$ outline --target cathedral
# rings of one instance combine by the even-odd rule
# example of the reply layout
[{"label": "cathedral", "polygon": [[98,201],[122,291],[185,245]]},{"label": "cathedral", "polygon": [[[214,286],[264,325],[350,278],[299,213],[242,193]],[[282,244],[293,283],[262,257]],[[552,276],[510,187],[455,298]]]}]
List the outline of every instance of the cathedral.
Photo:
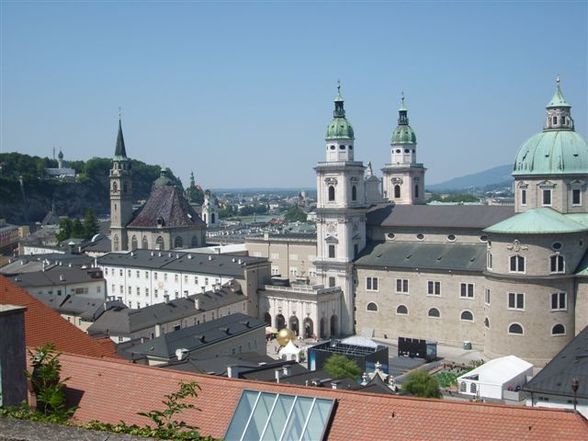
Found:
[{"label": "cathedral", "polygon": [[149,197],[143,206],[137,211],[133,212],[132,185],[132,173],[131,160],[127,157],[122,128],[120,119],[114,158],[110,174],[111,232],[112,251],[126,251],[138,249],[146,249],[165,250],[201,247],[205,245],[206,225],[190,205],[182,192],[169,177],[167,169],[162,169],[161,175],[154,183]]},{"label": "cathedral", "polygon": [[[513,354],[540,366],[552,359],[588,322],[588,143],[575,130],[570,105],[564,97],[558,79],[553,97],[547,105],[543,130],[522,144],[516,156],[513,169],[515,196],[515,206],[467,205],[425,205],[425,166],[417,161],[417,136],[409,124],[408,111],[403,98],[390,142],[390,162],[382,168],[383,178],[376,177],[369,162],[367,167],[357,159],[354,129],[347,118],[340,89],[335,99],[333,117],[326,131],[325,158],[315,168],[317,179],[317,241],[298,238],[251,238],[245,241],[250,254],[272,260],[272,274],[286,273],[292,280],[297,274],[291,270],[307,260],[311,283],[340,290],[339,310],[323,310],[316,319],[321,323],[332,323],[331,327],[321,325],[318,335],[324,338],[355,333],[393,341],[402,336],[436,341],[446,344],[460,346],[467,342],[490,358]],[[294,293],[289,297],[274,297],[260,304],[260,316],[278,328],[289,324],[293,310],[299,315],[314,303],[320,304],[320,296],[299,300]]]}]

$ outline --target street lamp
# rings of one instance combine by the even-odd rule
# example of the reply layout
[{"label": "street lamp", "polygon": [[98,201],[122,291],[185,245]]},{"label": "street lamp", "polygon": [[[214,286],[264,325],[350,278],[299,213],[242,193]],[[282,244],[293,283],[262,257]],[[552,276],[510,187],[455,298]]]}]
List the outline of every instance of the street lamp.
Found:
[{"label": "street lamp", "polygon": [[571,381],[571,387],[574,394],[574,402],[573,400],[574,411],[576,411],[577,403],[577,393],[579,386],[579,380],[575,377],[573,377]]}]

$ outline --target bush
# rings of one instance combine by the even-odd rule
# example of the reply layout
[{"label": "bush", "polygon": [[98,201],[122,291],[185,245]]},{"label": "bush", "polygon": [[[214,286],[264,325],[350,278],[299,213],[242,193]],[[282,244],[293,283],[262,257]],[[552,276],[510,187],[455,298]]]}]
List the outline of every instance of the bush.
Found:
[{"label": "bush", "polygon": [[349,359],[342,355],[334,354],[327,359],[323,367],[326,372],[334,379],[339,379],[348,378],[357,379],[361,374],[361,370],[355,361]]},{"label": "bush", "polygon": [[437,398],[441,398],[441,394],[438,381],[426,371],[422,370],[417,370],[408,375],[407,379],[402,386],[402,389],[413,395],[418,397]]}]

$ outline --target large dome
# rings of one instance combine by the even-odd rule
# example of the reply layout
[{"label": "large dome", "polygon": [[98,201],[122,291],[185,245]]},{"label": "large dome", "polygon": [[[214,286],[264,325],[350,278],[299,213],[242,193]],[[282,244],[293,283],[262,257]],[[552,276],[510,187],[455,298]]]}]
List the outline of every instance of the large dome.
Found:
[{"label": "large dome", "polygon": [[345,139],[354,140],[354,132],[351,124],[343,117],[337,117],[332,120],[327,129],[326,136],[326,140],[341,139]]},{"label": "large dome", "polygon": [[582,136],[574,131],[568,130],[553,130],[537,133],[525,142],[520,148],[515,161],[513,175],[539,175],[562,174],[588,174],[588,144]]},{"label": "large dome", "polygon": [[399,125],[394,129],[391,139],[391,144],[416,144],[416,136],[414,132],[410,126],[406,125]]}]

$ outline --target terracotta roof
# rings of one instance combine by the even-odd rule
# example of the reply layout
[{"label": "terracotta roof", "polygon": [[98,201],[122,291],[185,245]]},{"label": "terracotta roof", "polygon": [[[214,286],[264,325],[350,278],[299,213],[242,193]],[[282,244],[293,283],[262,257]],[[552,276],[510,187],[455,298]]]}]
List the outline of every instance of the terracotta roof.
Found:
[{"label": "terracotta roof", "polygon": [[74,416],[80,422],[95,420],[114,423],[122,420],[129,424],[144,424],[148,421],[136,413],[160,408],[163,395],[177,390],[178,381],[196,381],[202,389],[194,403],[201,411],[189,410],[183,413],[182,419],[188,423],[200,427],[201,434],[222,437],[226,431],[239,398],[244,389],[336,399],[337,403],[328,436],[328,440],[426,440],[430,439],[441,440],[492,440],[501,439],[534,440],[554,439],[559,440],[588,439],[588,421],[572,411],[414,398],[321,388],[309,388],[300,386],[207,376],[109,360],[69,355],[63,355],[61,359],[63,367],[62,375],[69,378],[67,384],[74,392],[79,407]]},{"label": "terracotta roof", "polygon": [[153,188],[149,197],[145,204],[137,215],[128,225],[128,227],[145,228],[157,228],[161,223],[161,227],[168,228],[205,227],[204,223],[192,208],[183,196],[178,188],[174,186],[164,186]]},{"label": "terracotta roof", "polygon": [[0,304],[13,304],[27,307],[25,314],[25,338],[27,347],[36,347],[52,341],[56,346],[57,350],[70,353],[98,357],[118,358],[114,345],[110,340],[102,342],[94,339],[67,321],[49,307],[33,297],[24,289],[13,283],[4,276],[0,276]]}]

